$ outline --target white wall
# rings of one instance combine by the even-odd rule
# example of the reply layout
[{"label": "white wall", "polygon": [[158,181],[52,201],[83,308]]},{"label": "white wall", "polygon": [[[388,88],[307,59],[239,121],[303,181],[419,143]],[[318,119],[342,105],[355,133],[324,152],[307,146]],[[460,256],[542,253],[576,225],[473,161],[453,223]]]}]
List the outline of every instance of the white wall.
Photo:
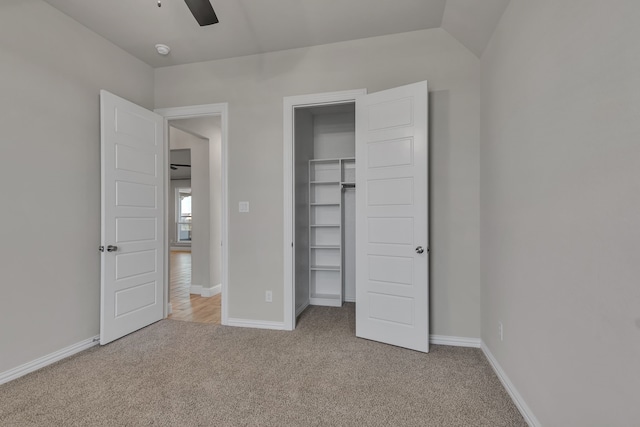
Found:
[{"label": "white wall", "polygon": [[[482,304],[482,338],[543,426],[637,426],[640,419],[640,199],[640,2],[633,0],[512,0],[482,60],[481,226]],[[497,339],[497,321],[504,323],[504,342]]]},{"label": "white wall", "polygon": [[[155,69],[156,108],[223,102],[229,102],[229,187],[229,218],[230,254],[229,317],[283,322],[283,155],[282,104],[284,96],[363,88],[371,92],[428,79],[432,93],[431,156],[432,251],[431,256],[432,333],[479,338],[479,60],[444,30],[434,29],[258,55]],[[250,201],[251,212],[243,215],[237,212],[238,201]],[[265,303],[265,290],[273,290],[273,303]]]},{"label": "white wall", "polygon": [[[192,201],[191,282],[191,286],[201,286],[208,289],[216,285],[211,283],[210,266],[210,204],[209,199],[210,195],[209,158],[209,141],[170,126],[169,129],[170,133],[169,140],[171,149],[191,149],[191,179]],[[169,227],[175,227],[175,223],[169,223]],[[174,192],[170,197],[176,197]]]},{"label": "white wall", "polygon": [[327,114],[318,114],[314,115],[313,119],[314,159],[333,158],[351,158],[355,157],[355,109],[351,112]]},{"label": "white wall", "polygon": [[182,129],[203,137],[208,140],[209,170],[209,198],[210,232],[209,260],[210,270],[210,278],[211,286],[215,286],[221,283],[221,260],[222,252],[221,248],[222,236],[221,224],[222,218],[222,168],[221,137],[221,120],[219,116],[210,116],[187,119],[171,120],[172,125],[176,126]]},{"label": "white wall", "polygon": [[0,296],[0,373],[98,334],[99,329],[100,257],[100,171],[99,90],[104,89],[149,108],[153,108],[153,74],[152,69],[40,0],[3,0],[0,4],[0,128],[2,132],[0,147],[0,172],[2,208],[0,212],[0,270],[2,274]]}]

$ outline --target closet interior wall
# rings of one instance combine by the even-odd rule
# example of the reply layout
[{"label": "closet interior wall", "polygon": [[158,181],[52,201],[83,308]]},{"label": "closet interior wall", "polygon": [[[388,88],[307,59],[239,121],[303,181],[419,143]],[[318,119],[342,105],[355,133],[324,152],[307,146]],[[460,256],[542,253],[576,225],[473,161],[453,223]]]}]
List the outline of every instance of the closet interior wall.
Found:
[{"label": "closet interior wall", "polygon": [[297,317],[308,305],[322,305],[341,306],[344,301],[355,301],[355,188],[342,190],[343,184],[355,182],[355,104],[343,104],[297,108],[294,117],[294,141],[295,259],[295,300]]}]

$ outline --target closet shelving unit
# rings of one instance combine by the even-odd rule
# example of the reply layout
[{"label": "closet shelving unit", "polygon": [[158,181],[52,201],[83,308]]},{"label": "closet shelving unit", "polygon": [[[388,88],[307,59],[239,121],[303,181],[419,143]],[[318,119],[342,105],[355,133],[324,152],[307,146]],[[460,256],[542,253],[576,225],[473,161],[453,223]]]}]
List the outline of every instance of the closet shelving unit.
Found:
[{"label": "closet shelving unit", "polygon": [[342,203],[342,188],[355,186],[355,158],[339,158],[335,159],[313,159],[309,161],[309,264],[310,304],[341,307],[344,297],[343,272]]}]

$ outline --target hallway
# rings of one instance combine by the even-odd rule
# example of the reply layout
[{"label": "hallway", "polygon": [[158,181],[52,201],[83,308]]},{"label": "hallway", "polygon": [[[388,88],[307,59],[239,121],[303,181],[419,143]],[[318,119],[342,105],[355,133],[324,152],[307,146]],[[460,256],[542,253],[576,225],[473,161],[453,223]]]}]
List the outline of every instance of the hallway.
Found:
[{"label": "hallway", "polygon": [[170,256],[170,301],[172,309],[172,313],[168,316],[169,319],[201,323],[220,324],[221,320],[221,293],[211,297],[203,297],[199,295],[189,293],[189,288],[191,284],[191,252],[171,251]]}]

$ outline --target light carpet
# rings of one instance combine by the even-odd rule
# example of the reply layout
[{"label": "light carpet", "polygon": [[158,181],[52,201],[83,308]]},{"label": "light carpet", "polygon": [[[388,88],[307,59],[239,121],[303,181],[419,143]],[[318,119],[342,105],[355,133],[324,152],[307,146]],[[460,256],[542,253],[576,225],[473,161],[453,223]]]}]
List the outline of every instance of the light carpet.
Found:
[{"label": "light carpet", "polygon": [[21,378],[0,386],[0,425],[5,426],[526,426],[525,422],[508,396],[480,350],[432,345],[429,355],[361,339],[355,337],[354,304],[347,304],[342,308],[310,307],[300,317],[297,329],[292,332],[249,329],[164,320],[103,347],[96,347]]}]

